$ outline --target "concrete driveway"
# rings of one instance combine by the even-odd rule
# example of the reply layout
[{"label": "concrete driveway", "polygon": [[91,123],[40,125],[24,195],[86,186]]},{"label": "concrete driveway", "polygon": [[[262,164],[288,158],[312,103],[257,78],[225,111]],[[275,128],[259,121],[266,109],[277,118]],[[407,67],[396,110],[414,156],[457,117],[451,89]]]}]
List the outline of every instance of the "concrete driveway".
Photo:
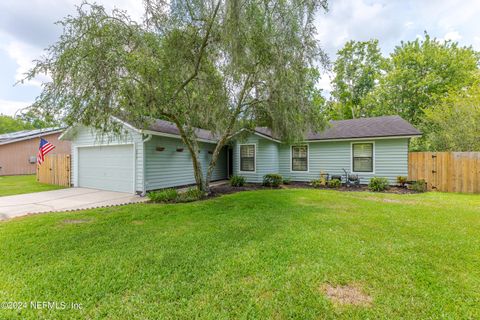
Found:
[{"label": "concrete driveway", "polygon": [[0,197],[0,220],[4,220],[33,213],[40,213],[56,211],[61,211],[85,209],[141,202],[148,200],[139,196],[127,193],[107,191],[85,188],[70,188],[58,190],[18,195]]}]

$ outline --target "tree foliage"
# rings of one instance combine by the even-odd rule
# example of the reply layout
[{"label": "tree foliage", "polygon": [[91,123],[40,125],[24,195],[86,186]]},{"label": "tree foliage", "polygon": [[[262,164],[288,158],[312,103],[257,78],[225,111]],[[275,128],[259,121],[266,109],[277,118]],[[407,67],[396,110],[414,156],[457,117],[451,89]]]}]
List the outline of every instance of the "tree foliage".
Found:
[{"label": "tree foliage", "polygon": [[411,123],[424,129],[424,111],[437,104],[451,92],[461,90],[472,85],[477,75],[479,56],[471,47],[460,47],[457,43],[449,41],[441,42],[425,33],[425,39],[405,42],[396,47],[388,60],[387,70],[384,76],[380,78],[380,83],[370,97],[370,102],[375,108],[377,114],[398,114]]},{"label": "tree foliage", "polygon": [[[452,41],[441,41],[432,38],[425,32],[425,38],[401,43],[388,58],[382,58],[378,49],[378,42],[374,40],[367,42],[359,42],[349,41],[338,53],[334,68],[336,75],[332,82],[333,87],[332,98],[329,102],[329,110],[333,117],[344,119],[359,117],[389,115],[394,114],[399,115],[419,128],[425,135],[421,138],[412,140],[411,148],[417,150],[466,150],[470,148],[477,148],[473,140],[480,138],[474,104],[479,76],[479,53],[469,47],[463,47]],[[466,138],[462,139],[464,131]]]},{"label": "tree foliage", "polygon": [[369,105],[365,103],[365,99],[369,93],[373,90],[380,77],[382,68],[385,60],[382,56],[378,44],[378,40],[363,41],[352,41],[347,42],[342,49],[338,51],[333,70],[335,74],[332,84],[333,88],[332,95],[333,100],[331,104],[332,108],[332,114],[334,118],[349,119],[370,116],[372,112]]},{"label": "tree foliage", "polygon": [[25,130],[34,129],[33,125],[29,124],[31,123],[26,122],[19,118],[0,114],[0,134],[9,133],[17,131]]},{"label": "tree foliage", "polygon": [[[179,1],[145,0],[145,20],[141,23],[131,20],[126,13],[118,10],[108,13],[100,6],[85,3],[79,7],[75,16],[69,16],[60,22],[64,31],[58,42],[52,45],[29,73],[28,79],[45,72],[51,75],[53,81],[44,85],[44,90],[33,107],[44,114],[57,116],[70,126],[77,123],[92,126],[101,131],[119,130],[110,119],[115,116],[131,122],[140,128],[148,126],[154,118],[162,118],[175,123],[192,157],[196,181],[201,190],[207,190],[212,171],[221,150],[240,129],[253,127],[260,122],[268,124],[276,134],[286,141],[299,140],[309,128],[319,129],[324,123],[318,108],[313,108],[317,95],[311,91],[318,75],[310,71],[314,66],[325,61],[325,56],[315,40],[316,31],[313,22],[316,12],[326,9],[326,1],[305,0],[281,1],[240,0],[222,1],[183,0]],[[217,135],[218,141],[205,177],[199,162],[195,127],[210,129]]]},{"label": "tree foliage", "polygon": [[478,82],[466,90],[455,91],[450,93],[437,104],[425,110],[425,120],[429,127],[427,135],[428,149],[435,151],[480,151],[480,83]]}]

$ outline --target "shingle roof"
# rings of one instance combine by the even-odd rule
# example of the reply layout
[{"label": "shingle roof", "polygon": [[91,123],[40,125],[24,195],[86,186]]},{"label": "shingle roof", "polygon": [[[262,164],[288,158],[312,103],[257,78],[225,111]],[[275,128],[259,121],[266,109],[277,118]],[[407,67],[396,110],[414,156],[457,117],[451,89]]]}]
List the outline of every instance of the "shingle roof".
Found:
[{"label": "shingle roof", "polygon": [[[366,138],[404,136],[417,136],[421,135],[421,132],[415,128],[408,122],[403,119],[399,116],[384,116],[380,117],[364,118],[346,120],[330,121],[330,126],[321,132],[318,133],[314,132],[307,133],[306,141],[316,141],[340,139]],[[269,128],[263,127],[257,127],[255,131],[268,137],[275,138]]]},{"label": "shingle roof", "polygon": [[[420,136],[421,132],[399,116],[383,116],[381,117],[363,118],[347,120],[330,121],[330,126],[318,133],[314,132],[307,133],[306,141],[318,141],[340,139],[369,138],[380,137],[409,136]],[[152,131],[175,135],[179,135],[179,131],[175,124],[171,122],[163,120],[157,120],[146,129]],[[197,138],[214,142],[218,139],[211,131],[202,129],[196,129]],[[265,127],[257,127],[254,131],[260,134],[275,139],[279,139],[274,136],[269,128]]]},{"label": "shingle roof", "polygon": [[48,128],[29,130],[24,130],[10,133],[2,134],[0,136],[0,145],[5,144],[26,140],[62,131],[64,129],[60,127],[54,127],[52,128]]},{"label": "shingle roof", "polygon": [[[147,128],[147,130],[164,133],[176,135],[180,135],[179,131],[175,124],[171,122],[163,120],[157,120]],[[214,142],[217,140],[213,133],[212,132],[208,130],[200,129],[196,129],[196,134],[197,138]]]}]

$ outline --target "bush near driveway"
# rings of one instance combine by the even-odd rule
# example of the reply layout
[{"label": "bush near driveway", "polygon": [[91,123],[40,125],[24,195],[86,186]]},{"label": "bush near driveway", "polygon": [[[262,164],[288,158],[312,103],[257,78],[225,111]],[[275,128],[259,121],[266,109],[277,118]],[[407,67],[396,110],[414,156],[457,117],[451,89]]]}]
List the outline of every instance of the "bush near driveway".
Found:
[{"label": "bush near driveway", "polygon": [[[480,319],[479,299],[480,268],[478,256],[480,249],[480,198],[476,195],[429,193],[403,195],[363,192],[343,192],[313,189],[279,189],[237,193],[204,201],[182,204],[140,204],[75,212],[37,215],[0,223],[0,301],[62,301],[82,303],[82,310],[0,310],[0,319],[192,319],[245,318],[268,319],[400,319]],[[355,296],[362,295],[366,303],[338,306],[327,289],[350,291]]]}]

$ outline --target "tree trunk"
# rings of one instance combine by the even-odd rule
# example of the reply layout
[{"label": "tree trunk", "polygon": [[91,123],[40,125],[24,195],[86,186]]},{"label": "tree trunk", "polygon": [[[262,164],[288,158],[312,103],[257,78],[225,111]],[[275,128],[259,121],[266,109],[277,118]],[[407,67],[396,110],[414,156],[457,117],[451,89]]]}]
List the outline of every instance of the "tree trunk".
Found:
[{"label": "tree trunk", "polygon": [[208,189],[208,193],[210,191],[209,184],[210,184],[211,176],[216,165],[217,160],[219,155],[223,148],[229,140],[236,121],[241,111],[245,96],[247,93],[250,83],[251,78],[254,74],[248,74],[247,78],[246,78],[238,97],[237,104],[235,110],[231,116],[228,127],[223,135],[219,140],[216,146],[211,159],[207,170],[206,181],[206,189]]},{"label": "tree trunk", "polygon": [[217,144],[214,151],[208,167],[205,182],[209,193],[210,191],[210,186],[211,177],[221,151],[222,151],[225,144],[225,138],[222,138]]},{"label": "tree trunk", "polygon": [[195,159],[192,159],[194,171],[194,175],[197,187],[203,194],[208,194],[209,192],[208,182],[204,179],[203,172],[202,167],[201,169],[201,164],[198,159],[198,157],[195,157]]},{"label": "tree trunk", "polygon": [[184,142],[188,149],[191,155],[194,172],[194,176],[197,187],[203,194],[207,194],[209,191],[208,185],[204,178],[202,169],[200,161],[198,157],[199,149],[197,140],[195,135],[190,132],[190,134],[188,134],[175,116],[170,116],[173,121],[176,125],[178,129],[183,142]]},{"label": "tree trunk", "polygon": [[202,193],[203,194],[208,194],[209,192],[209,188],[205,178],[204,179],[202,167],[200,161],[198,157],[199,150],[197,141],[189,141],[188,146],[189,150],[192,157],[192,161],[194,172],[194,176],[196,183],[197,187]]},{"label": "tree trunk", "polygon": [[351,106],[350,109],[351,109],[352,119],[356,119],[355,110],[355,106]]}]

